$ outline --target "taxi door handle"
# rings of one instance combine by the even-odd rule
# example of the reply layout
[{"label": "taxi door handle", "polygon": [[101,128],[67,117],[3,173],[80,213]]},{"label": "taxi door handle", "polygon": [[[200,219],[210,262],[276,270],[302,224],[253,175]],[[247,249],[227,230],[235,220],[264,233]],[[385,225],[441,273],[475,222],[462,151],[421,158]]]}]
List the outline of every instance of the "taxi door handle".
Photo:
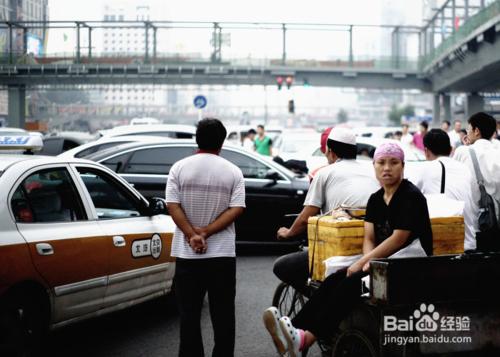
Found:
[{"label": "taxi door handle", "polygon": [[124,238],[125,237],[119,236],[113,236],[113,243],[115,247],[122,247],[126,246],[126,242]]},{"label": "taxi door handle", "polygon": [[54,253],[53,247],[50,244],[46,243],[40,243],[36,244],[36,249],[39,255],[43,255],[45,256],[49,255],[53,255]]}]

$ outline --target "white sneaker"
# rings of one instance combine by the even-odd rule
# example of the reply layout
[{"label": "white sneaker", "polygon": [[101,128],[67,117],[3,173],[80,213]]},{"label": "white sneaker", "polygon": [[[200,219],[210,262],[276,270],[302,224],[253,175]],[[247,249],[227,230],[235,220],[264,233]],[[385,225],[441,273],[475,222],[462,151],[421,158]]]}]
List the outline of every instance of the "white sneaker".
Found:
[{"label": "white sneaker", "polygon": [[279,323],[281,315],[276,307],[270,307],[264,311],[263,316],[263,320],[266,328],[270,334],[274,343],[279,354],[282,355],[287,352],[287,343],[282,333]]},{"label": "white sneaker", "polygon": [[289,354],[290,357],[302,357],[302,351],[300,351],[300,346],[302,345],[302,341],[303,335],[299,331],[299,329],[295,328],[292,324],[290,319],[287,316],[280,318],[279,323],[283,334],[287,342]]}]

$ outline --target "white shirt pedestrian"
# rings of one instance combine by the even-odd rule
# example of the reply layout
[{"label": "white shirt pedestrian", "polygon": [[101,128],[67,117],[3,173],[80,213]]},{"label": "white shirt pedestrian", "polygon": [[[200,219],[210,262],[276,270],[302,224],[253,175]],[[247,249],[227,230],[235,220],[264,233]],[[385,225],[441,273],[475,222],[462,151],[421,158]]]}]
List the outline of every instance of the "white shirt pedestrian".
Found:
[{"label": "white shirt pedestrian", "polygon": [[255,151],[255,144],[253,140],[248,137],[245,137],[242,144],[243,148],[249,151]]},{"label": "white shirt pedestrian", "polygon": [[[458,161],[463,163],[468,167],[473,179],[471,189],[473,202],[479,202],[480,198],[480,192],[470,152],[472,148],[474,149],[478,160],[481,173],[484,179],[484,185],[487,193],[493,197],[497,205],[496,207],[497,217],[499,212],[498,202],[500,202],[500,151],[497,146],[493,144],[491,140],[481,139],[468,146],[461,146],[456,149],[453,158]],[[476,222],[478,218],[476,217]]]},{"label": "white shirt pedestrian", "polygon": [[413,142],[413,135],[410,133],[406,133],[408,134],[403,134],[401,137],[401,141],[402,145],[410,146]]},{"label": "white shirt pedestrian", "polygon": [[450,130],[452,131],[448,132],[448,135],[450,139],[450,143],[453,149],[454,148],[459,147],[461,143],[460,134],[455,131],[456,130]]},{"label": "white shirt pedestrian", "polygon": [[419,171],[412,171],[413,175],[409,179],[421,190],[423,194],[437,194],[441,193],[442,168],[440,161],[445,166],[445,196],[451,199],[464,202],[464,213],[463,211],[465,230],[465,235],[464,246],[465,250],[476,250],[476,233],[478,230],[477,224],[478,208],[477,202],[472,199],[471,187],[473,186],[474,182],[468,168],[465,164],[448,157],[442,156],[435,160],[419,163]]}]

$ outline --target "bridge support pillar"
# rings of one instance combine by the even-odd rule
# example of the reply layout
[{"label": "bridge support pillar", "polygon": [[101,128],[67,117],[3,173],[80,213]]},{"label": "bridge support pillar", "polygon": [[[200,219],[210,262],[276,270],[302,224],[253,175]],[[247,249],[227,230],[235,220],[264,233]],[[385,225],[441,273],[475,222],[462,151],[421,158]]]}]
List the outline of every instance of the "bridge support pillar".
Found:
[{"label": "bridge support pillar", "polygon": [[479,94],[475,93],[471,93],[467,95],[465,113],[467,119],[472,115],[477,112],[484,111],[484,99]]},{"label": "bridge support pillar", "polygon": [[443,94],[442,96],[443,100],[444,118],[443,120],[446,120],[450,122],[452,121],[451,104],[451,96],[448,94]]},{"label": "bridge support pillar", "polygon": [[433,102],[433,122],[434,126],[438,126],[441,120],[441,112],[440,95],[439,93],[435,93],[434,95]]},{"label": "bridge support pillar", "polygon": [[8,119],[10,127],[23,128],[23,130],[25,126],[26,98],[26,90],[24,84],[19,86],[8,86]]}]

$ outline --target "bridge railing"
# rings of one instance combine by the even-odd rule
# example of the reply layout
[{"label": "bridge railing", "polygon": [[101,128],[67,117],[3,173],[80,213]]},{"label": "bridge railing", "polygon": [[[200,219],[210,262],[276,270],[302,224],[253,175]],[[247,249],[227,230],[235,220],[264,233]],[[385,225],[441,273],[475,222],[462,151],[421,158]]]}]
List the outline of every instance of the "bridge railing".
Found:
[{"label": "bridge railing", "polygon": [[141,65],[145,66],[150,65],[158,66],[200,64],[218,67],[226,65],[233,66],[260,67],[266,68],[271,67],[288,67],[310,69],[341,69],[357,71],[369,70],[384,71],[392,71],[396,70],[416,72],[419,68],[419,60],[415,57],[401,57],[395,58],[391,56],[359,56],[351,60],[346,56],[323,60],[300,58],[290,58],[284,64],[281,58],[225,58],[220,62],[215,63],[199,54],[193,53],[158,53],[155,58],[146,60],[141,53],[97,53],[90,57],[82,55],[77,63],[75,53],[66,52],[64,53],[56,53],[39,56],[21,53],[7,54],[0,54],[0,65],[76,65],[80,66],[91,65],[109,65],[116,66]]},{"label": "bridge railing", "polygon": [[447,0],[422,30],[421,34],[422,52],[420,63],[420,69],[424,70],[430,65],[454,48],[462,44],[475,31],[492,20],[500,17],[500,0],[477,0],[475,5],[471,4],[473,0],[463,0],[462,7],[457,3],[461,0]]},{"label": "bridge railing", "polygon": [[226,64],[248,66],[272,66],[390,70],[417,71],[420,27],[412,26],[334,24],[202,22],[131,21],[71,22],[67,21],[27,22],[0,22],[0,33],[7,41],[0,45],[0,65],[101,64],[119,65],[130,64],[146,64],[165,65],[176,63]]}]

